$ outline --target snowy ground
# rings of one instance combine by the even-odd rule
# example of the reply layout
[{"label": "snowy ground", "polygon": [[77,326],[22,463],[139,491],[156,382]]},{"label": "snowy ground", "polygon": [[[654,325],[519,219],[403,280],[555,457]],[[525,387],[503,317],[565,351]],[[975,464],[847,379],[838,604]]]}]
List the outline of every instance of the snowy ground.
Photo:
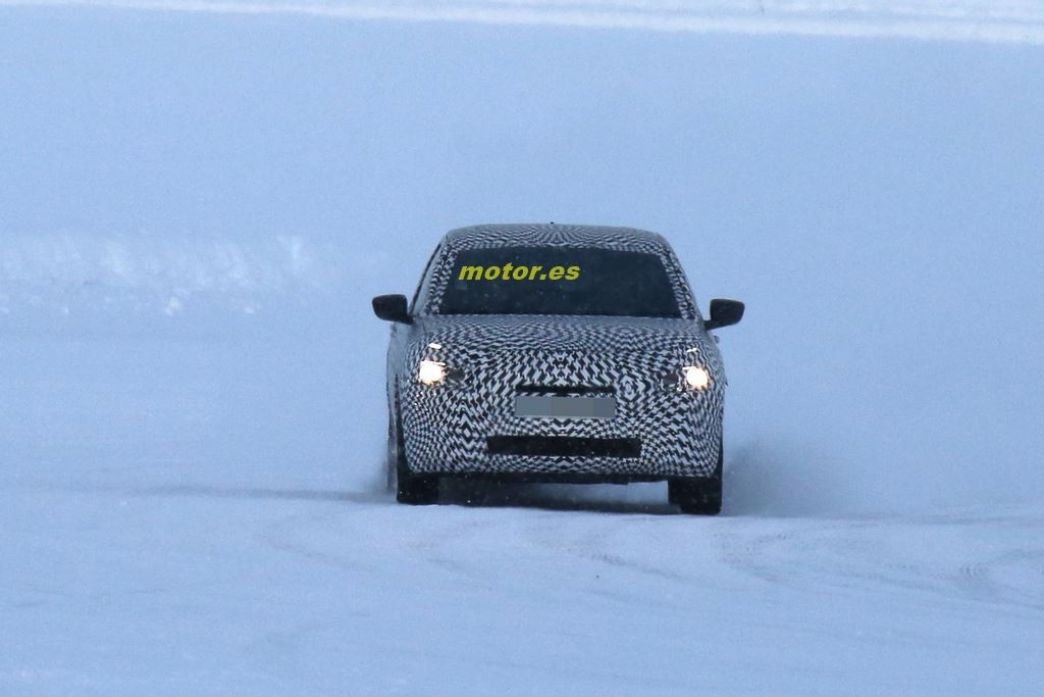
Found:
[{"label": "snowy ground", "polygon": [[[1033,37],[1039,2],[996,7],[991,17],[1024,37],[973,43],[648,32],[598,29],[598,21],[358,23],[350,12],[197,14],[61,7],[0,7],[0,663],[0,695],[377,695],[381,694],[1038,695],[1044,675],[1044,438],[1038,422],[1044,410],[1044,236],[1044,54]],[[707,520],[677,515],[660,486],[452,488],[450,506],[397,507],[381,489],[384,326],[369,314],[370,295],[410,289],[439,233],[475,221],[551,220],[648,226],[672,238],[702,301],[721,294],[748,301],[748,318],[720,334],[729,372],[726,516]],[[917,3],[821,12],[813,19],[843,35],[852,22],[949,17],[952,39],[981,36],[986,3]],[[741,16],[750,28],[750,6],[697,3],[583,3],[586,16]],[[797,13],[804,22],[816,8],[764,2],[780,33]],[[444,14],[457,4],[409,2],[396,7]],[[564,3],[519,3],[515,10],[561,12]],[[503,12],[505,3],[484,2],[468,11]]]},{"label": "snowy ground", "polygon": [[376,487],[378,434],[356,424],[376,421],[335,386],[352,382],[330,346],[259,342],[121,340],[58,342],[38,339],[5,345],[3,385],[19,397],[17,416],[5,413],[5,468],[0,482],[0,619],[0,693],[15,695],[175,695],[395,694],[1036,695],[1044,643],[1044,505],[991,503],[893,513],[790,514],[825,494],[819,481],[793,481],[790,489],[736,472],[722,519],[689,519],[665,505],[663,486],[453,489],[452,501],[480,500],[485,506],[398,507]]}]

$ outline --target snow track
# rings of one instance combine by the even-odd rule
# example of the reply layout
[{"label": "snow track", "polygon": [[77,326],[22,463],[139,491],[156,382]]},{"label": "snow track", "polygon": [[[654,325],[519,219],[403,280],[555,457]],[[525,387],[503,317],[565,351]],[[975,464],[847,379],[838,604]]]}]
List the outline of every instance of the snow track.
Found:
[{"label": "snow track", "polygon": [[[1010,695],[1029,694],[1044,642],[1044,510],[1023,507],[994,511],[965,510],[931,516],[846,519],[700,518],[646,512],[654,502],[618,503],[615,512],[569,508],[568,498],[543,495],[555,511],[531,505],[403,507],[375,494],[207,486],[71,489],[41,484],[3,487],[1,511],[5,541],[33,548],[38,582],[27,586],[27,569],[5,567],[0,689],[6,694],[132,694],[146,684],[152,694],[463,694],[568,692],[572,694],[849,694],[973,695],[991,688]],[[60,671],[32,646],[59,642],[57,631],[69,636]],[[34,532],[24,521],[50,512],[52,530]]]}]

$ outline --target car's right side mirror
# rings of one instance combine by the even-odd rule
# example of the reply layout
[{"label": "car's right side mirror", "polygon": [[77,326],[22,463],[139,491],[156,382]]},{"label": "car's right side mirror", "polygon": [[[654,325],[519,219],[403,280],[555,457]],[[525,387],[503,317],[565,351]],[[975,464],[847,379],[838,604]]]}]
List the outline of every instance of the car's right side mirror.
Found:
[{"label": "car's right side mirror", "polygon": [[704,325],[705,329],[710,330],[732,325],[737,324],[742,318],[744,313],[745,307],[744,303],[736,300],[726,299],[712,299],[710,302],[710,318],[704,321]]},{"label": "car's right side mirror", "polygon": [[380,319],[394,322],[411,323],[411,318],[408,312],[407,301],[406,297],[400,294],[379,295],[373,298],[372,304],[375,315]]}]

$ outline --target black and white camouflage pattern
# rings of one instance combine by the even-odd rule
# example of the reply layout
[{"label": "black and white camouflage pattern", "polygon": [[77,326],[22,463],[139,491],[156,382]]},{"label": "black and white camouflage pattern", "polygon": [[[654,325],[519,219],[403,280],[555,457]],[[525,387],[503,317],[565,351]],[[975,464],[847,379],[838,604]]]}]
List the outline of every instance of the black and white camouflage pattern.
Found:
[{"label": "black and white camouflage pattern", "polygon": [[[458,229],[446,235],[427,269],[413,309],[414,324],[394,326],[389,358],[389,397],[392,410],[399,409],[406,460],[410,470],[421,473],[530,475],[534,478],[591,477],[650,479],[712,475],[719,459],[725,377],[717,345],[705,330],[686,278],[668,244],[657,234],[632,229],[549,225],[495,225]],[[631,317],[438,315],[438,301],[455,267],[455,254],[462,249],[521,246],[601,247],[661,255],[681,310],[682,318],[635,318]],[[513,401],[519,386],[611,388],[618,408],[615,418],[516,417]],[[603,457],[494,455],[486,452],[487,437],[523,435],[640,439],[640,457]],[[426,358],[443,362],[451,373],[445,384],[426,386],[416,380],[417,364]],[[711,385],[701,392],[684,387],[683,366],[703,365],[711,375]]]}]

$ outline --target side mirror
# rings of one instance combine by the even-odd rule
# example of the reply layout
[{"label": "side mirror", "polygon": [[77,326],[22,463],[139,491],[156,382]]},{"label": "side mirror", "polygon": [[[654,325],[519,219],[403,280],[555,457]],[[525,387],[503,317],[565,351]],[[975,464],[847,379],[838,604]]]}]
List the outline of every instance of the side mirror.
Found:
[{"label": "side mirror", "polygon": [[743,317],[745,306],[743,302],[727,299],[712,299],[710,302],[710,318],[704,321],[704,325],[705,329],[710,330],[732,325],[737,324]]},{"label": "side mirror", "polygon": [[412,319],[409,314],[406,296],[400,294],[379,295],[372,299],[372,304],[375,315],[380,319],[394,322],[411,323]]}]

